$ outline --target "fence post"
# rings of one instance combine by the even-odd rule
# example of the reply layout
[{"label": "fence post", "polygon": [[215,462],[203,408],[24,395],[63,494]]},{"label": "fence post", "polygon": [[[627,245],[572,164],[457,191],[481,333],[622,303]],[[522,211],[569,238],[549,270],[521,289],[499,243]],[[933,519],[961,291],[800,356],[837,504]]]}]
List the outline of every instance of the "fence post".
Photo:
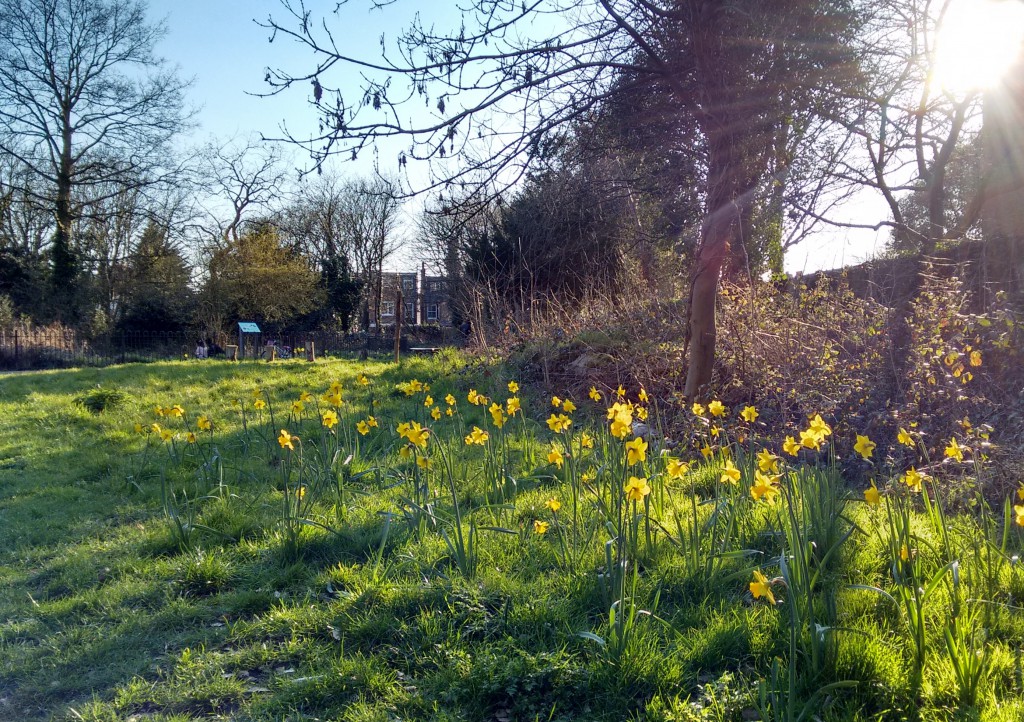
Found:
[{"label": "fence post", "polygon": [[19,365],[20,350],[19,337],[19,333],[18,329],[14,329],[14,354],[15,368]]},{"label": "fence post", "polygon": [[400,363],[400,352],[401,330],[403,319],[403,314],[404,310],[403,303],[403,296],[400,283],[396,294],[395,316],[394,358],[396,364]]}]

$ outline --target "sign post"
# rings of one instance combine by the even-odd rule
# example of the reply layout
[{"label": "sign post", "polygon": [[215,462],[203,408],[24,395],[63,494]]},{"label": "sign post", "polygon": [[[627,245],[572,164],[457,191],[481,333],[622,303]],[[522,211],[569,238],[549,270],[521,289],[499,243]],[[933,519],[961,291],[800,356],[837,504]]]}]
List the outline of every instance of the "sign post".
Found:
[{"label": "sign post", "polygon": [[254,322],[238,322],[239,336],[239,357],[244,359],[244,351],[245,347],[244,342],[244,338],[245,334],[260,334],[261,331],[258,325]]}]

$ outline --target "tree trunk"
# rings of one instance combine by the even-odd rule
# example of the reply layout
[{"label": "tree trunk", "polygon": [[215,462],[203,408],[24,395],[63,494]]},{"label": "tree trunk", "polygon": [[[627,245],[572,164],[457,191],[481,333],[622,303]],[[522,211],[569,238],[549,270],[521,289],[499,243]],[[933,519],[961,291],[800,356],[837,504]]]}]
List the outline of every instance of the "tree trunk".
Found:
[{"label": "tree trunk", "polygon": [[72,204],[72,138],[69,113],[62,134],[62,149],[56,181],[56,199],[54,213],[56,227],[51,250],[51,279],[56,318],[73,323],[76,315],[73,308],[74,292],[77,280],[77,266],[72,246],[73,209]]}]

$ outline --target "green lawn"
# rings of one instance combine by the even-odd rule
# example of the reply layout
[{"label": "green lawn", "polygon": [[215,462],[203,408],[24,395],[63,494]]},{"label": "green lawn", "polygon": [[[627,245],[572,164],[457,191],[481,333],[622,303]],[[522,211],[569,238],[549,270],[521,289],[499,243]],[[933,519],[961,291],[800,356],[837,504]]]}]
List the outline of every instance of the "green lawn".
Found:
[{"label": "green lawn", "polygon": [[[794,456],[772,447],[757,475],[760,428],[733,409],[667,421],[656,399],[642,402],[631,388],[611,420],[605,417],[615,392],[555,405],[532,388],[509,392],[510,372],[446,355],[402,363],[344,361],[256,363],[178,362],[0,376],[0,720],[94,720],[649,720],[856,720],[941,719],[1022,720],[1024,713],[1019,526],[1012,506],[946,518],[946,486],[926,479],[917,494],[900,469],[876,469],[882,501],[874,507],[836,475],[823,430]],[[632,424],[648,412],[649,446],[634,441]],[[509,417],[509,398],[519,398],[523,409]]]}]

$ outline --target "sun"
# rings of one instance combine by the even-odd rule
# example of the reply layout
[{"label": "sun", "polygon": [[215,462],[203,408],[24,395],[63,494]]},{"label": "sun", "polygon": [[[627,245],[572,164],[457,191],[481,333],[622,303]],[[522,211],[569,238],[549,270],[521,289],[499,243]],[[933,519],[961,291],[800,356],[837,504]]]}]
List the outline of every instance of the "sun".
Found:
[{"label": "sun", "polygon": [[996,85],[1021,54],[1024,41],[1024,4],[1016,0],[951,0],[942,21],[935,44],[935,61],[932,78],[935,85],[951,93],[960,94],[987,89]]}]

